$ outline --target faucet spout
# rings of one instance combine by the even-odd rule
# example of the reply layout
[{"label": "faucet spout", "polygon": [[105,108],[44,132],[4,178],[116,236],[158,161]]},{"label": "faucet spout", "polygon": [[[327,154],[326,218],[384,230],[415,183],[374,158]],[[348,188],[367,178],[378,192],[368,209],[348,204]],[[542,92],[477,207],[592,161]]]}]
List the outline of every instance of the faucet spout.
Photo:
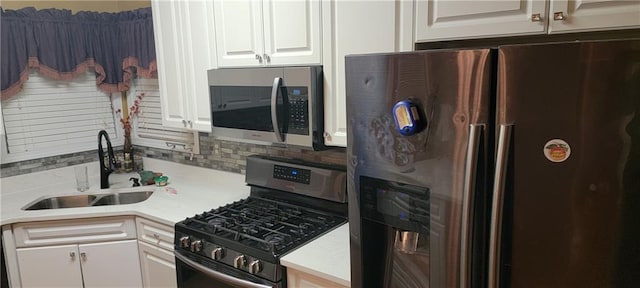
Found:
[{"label": "faucet spout", "polygon": [[[116,161],[110,139],[107,132],[105,130],[101,130],[98,134],[98,152],[100,167],[101,184],[100,185],[101,189],[109,188],[109,183],[108,179],[109,175],[113,172],[116,166]],[[107,154],[105,158],[105,156],[102,144],[103,137],[106,142],[107,146]]]}]

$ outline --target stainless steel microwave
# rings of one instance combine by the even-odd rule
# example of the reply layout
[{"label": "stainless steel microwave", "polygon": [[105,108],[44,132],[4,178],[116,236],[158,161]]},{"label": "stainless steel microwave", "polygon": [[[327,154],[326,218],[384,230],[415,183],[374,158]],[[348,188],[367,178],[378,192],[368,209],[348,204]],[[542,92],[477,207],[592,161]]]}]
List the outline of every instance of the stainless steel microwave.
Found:
[{"label": "stainless steel microwave", "polygon": [[282,145],[289,145],[317,150],[325,149],[323,136],[324,128],[323,112],[322,66],[306,66],[298,67],[224,68],[208,70],[208,76],[212,121],[212,134],[216,137],[264,142],[268,144],[274,143]]}]

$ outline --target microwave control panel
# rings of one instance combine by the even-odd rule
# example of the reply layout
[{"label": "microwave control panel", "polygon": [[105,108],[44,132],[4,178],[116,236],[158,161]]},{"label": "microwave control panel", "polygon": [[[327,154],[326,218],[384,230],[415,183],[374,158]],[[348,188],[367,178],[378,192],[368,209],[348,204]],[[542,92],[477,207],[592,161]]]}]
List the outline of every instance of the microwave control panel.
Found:
[{"label": "microwave control panel", "polygon": [[308,108],[309,104],[308,105],[309,100],[308,89],[307,87],[287,87],[289,106],[289,118],[288,133],[303,135],[309,135],[309,122],[308,118],[309,112]]}]

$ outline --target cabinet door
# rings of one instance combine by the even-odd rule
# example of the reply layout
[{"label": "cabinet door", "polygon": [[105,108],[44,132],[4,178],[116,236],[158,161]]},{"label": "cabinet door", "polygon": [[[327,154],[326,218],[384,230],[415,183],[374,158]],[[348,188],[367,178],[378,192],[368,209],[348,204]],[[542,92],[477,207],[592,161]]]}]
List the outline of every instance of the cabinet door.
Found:
[{"label": "cabinet door", "polygon": [[79,245],[80,258],[85,287],[138,287],[142,286],[142,282],[138,249],[137,240],[120,241],[84,244]]},{"label": "cabinet door", "polygon": [[[402,25],[403,19],[410,18],[412,10],[408,8],[406,3],[410,8],[412,3],[405,1],[396,2],[392,1],[323,1],[322,5],[323,25],[322,32],[327,32],[322,43],[324,49],[323,58],[325,120],[325,143],[329,145],[346,147],[347,139],[346,95],[345,76],[345,55],[356,54],[410,51],[412,42],[411,40],[408,45],[401,43],[403,39],[411,39],[411,25]],[[355,17],[352,15],[361,15],[362,10],[367,12],[366,17]]]},{"label": "cabinet door", "polygon": [[313,275],[296,270],[292,269],[287,269],[287,287],[292,288],[300,287],[311,288],[322,288],[326,287],[343,288],[347,287],[326,279],[321,278]]},{"label": "cabinet door", "polygon": [[214,15],[218,64],[220,67],[239,66],[256,66],[263,65],[264,43],[263,32],[262,4],[261,0],[222,0],[218,1],[214,1]]},{"label": "cabinet door", "polygon": [[16,249],[21,281],[23,287],[83,287],[83,282],[77,245],[63,245],[61,246],[49,246],[41,247]]},{"label": "cabinet door", "polygon": [[[617,29],[640,28],[640,0],[610,1],[612,0],[584,0],[580,1],[572,0],[552,0],[549,11],[549,33],[577,32],[613,29]],[[562,17],[558,14],[562,12]]]},{"label": "cabinet door", "polygon": [[176,287],[177,285],[175,265],[175,260],[174,256],[170,251],[158,248],[143,242],[139,242],[139,247],[142,271],[144,287]]},{"label": "cabinet door", "polygon": [[[416,5],[415,42],[457,39],[464,38],[482,38],[488,36],[500,36],[534,34],[546,34],[545,16],[547,1],[533,0],[470,1],[425,0],[417,0]],[[538,14],[539,18],[532,16]]]},{"label": "cabinet door", "polygon": [[265,56],[264,57],[266,64],[280,65],[291,64],[321,64],[321,52],[320,1],[313,0],[297,1],[285,1],[265,0],[263,8],[264,22],[265,23],[264,30]]},{"label": "cabinet door", "polygon": [[183,72],[184,56],[181,46],[183,29],[180,16],[181,2],[172,0],[162,1],[151,1],[152,6],[154,33],[157,59],[162,115],[162,122],[163,126],[178,128],[185,128],[188,117],[188,112],[185,99],[186,89],[184,85],[185,81]]},{"label": "cabinet door", "polygon": [[181,16],[184,20],[182,33],[183,39],[183,46],[186,68],[184,73],[185,77],[186,99],[189,110],[188,128],[206,132],[211,132],[211,117],[207,71],[209,69],[216,68],[215,37],[213,18],[213,2],[207,1],[181,1],[182,9]]}]

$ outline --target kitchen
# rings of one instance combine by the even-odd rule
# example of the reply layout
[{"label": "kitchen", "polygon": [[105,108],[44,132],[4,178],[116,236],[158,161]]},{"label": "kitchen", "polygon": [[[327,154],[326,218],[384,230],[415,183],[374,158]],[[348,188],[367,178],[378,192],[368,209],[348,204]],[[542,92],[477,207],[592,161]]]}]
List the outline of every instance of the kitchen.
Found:
[{"label": "kitchen", "polygon": [[[162,107],[164,120],[163,125],[182,128],[193,122],[193,130],[197,130],[201,119],[209,117],[209,104],[199,105],[202,97],[193,97],[198,99],[191,99],[179,91],[190,91],[189,89],[202,89],[202,85],[193,84],[207,81],[205,73],[195,73],[198,67],[204,71],[210,68],[219,67],[285,65],[292,61],[296,64],[323,64],[325,99],[324,143],[330,146],[346,146],[346,134],[347,130],[344,73],[344,62],[339,60],[345,55],[356,53],[412,51],[414,42],[422,42],[418,45],[428,45],[434,41],[469,38],[480,35],[476,30],[465,34],[473,26],[464,21],[456,22],[461,28],[457,31],[452,28],[443,32],[444,36],[436,33],[439,29],[432,29],[436,34],[429,36],[424,34],[422,25],[413,33],[413,9],[417,9],[415,15],[419,20],[429,16],[424,14],[425,2],[417,2],[415,8],[410,1],[396,2],[382,2],[374,4],[356,2],[342,3],[312,3],[312,15],[321,16],[307,23],[314,29],[296,32],[303,33],[316,32],[315,35],[296,35],[294,39],[280,38],[281,43],[300,45],[305,47],[294,49],[282,49],[282,51],[270,51],[265,48],[278,46],[262,44],[257,47],[247,48],[246,43],[266,43],[269,33],[262,32],[264,28],[259,29],[243,27],[260,31],[258,41],[247,41],[237,35],[247,35],[240,32],[227,37],[225,27],[233,32],[240,28],[239,23],[248,23],[254,18],[248,19],[242,17],[256,17],[265,21],[264,25],[268,26],[268,16],[258,16],[248,13],[241,13],[226,6],[222,2],[204,3],[197,2],[187,3],[178,2],[173,4],[153,3],[154,15],[167,15],[166,19],[173,20],[154,24],[154,31],[157,26],[163,34],[167,31],[167,37],[156,37],[156,42],[166,53],[158,52],[161,97],[168,95],[181,95],[167,99],[161,99],[163,103],[171,103]],[[237,173],[245,173],[244,160],[248,154],[268,154],[345,165],[346,159],[345,149],[333,148],[326,151],[312,151],[296,148],[283,148],[214,139],[207,134],[208,124],[203,132],[198,134],[200,141],[200,154],[193,155],[197,165]],[[533,14],[529,9],[537,9],[541,7],[526,7],[526,16],[517,9],[515,15],[495,17],[497,22],[525,18],[528,22],[525,28],[503,22],[493,25],[503,27],[496,29],[482,28],[494,36],[530,34],[540,34],[558,30],[556,22],[546,21],[532,21],[539,18],[546,19],[545,9],[548,2],[542,2],[544,7],[537,17],[528,18]],[[167,152],[160,149],[142,149],[145,169],[161,171],[170,176],[177,188],[180,173],[171,170],[164,162],[154,162],[154,158],[187,164],[193,164],[190,153]],[[596,21],[594,25],[573,29],[593,30],[612,29],[623,35],[626,30],[618,30],[621,24],[605,24]],[[182,55],[170,71],[162,70],[162,57],[178,57],[174,55]],[[244,191],[236,195],[238,199],[247,196],[248,191],[244,184],[244,178],[240,175],[236,184],[240,186],[235,191]],[[197,210],[184,214],[182,218],[216,207],[213,203],[225,204],[217,202],[209,202],[210,207],[206,208],[199,206]],[[351,16],[362,10],[364,5],[369,16],[364,19],[355,19]],[[172,219],[162,220],[150,214],[151,219],[169,225],[181,219]],[[43,215],[52,215],[50,211],[33,218],[28,218],[32,221],[46,220]],[[196,92],[187,95],[203,96],[208,102],[208,91]],[[95,151],[86,154],[87,162],[92,162],[95,157]],[[632,11],[632,16],[637,6],[621,8],[615,11]],[[3,179],[3,203],[5,203],[5,186],[9,179]],[[503,26],[512,27],[516,32],[505,32]],[[3,164],[2,178],[10,167]],[[89,167],[96,167],[91,175],[98,175],[97,164]],[[175,41],[175,34],[184,37],[181,41]],[[129,208],[121,206],[123,208],[104,208],[109,211]],[[94,216],[108,216],[102,210]],[[185,189],[179,189],[177,195],[186,194]],[[221,18],[232,22],[219,24]],[[217,15],[224,9],[232,9],[221,15]],[[221,173],[221,179],[233,177]],[[302,41],[293,41],[300,38],[316,40]],[[18,208],[37,197],[32,197],[22,204]],[[18,181],[18,185],[26,185],[26,181]],[[627,18],[620,16],[615,19],[622,21]],[[190,27],[190,29],[175,30],[180,27]],[[98,179],[93,178],[92,184],[97,184]],[[319,32],[332,33],[329,37]],[[443,42],[443,45],[452,45],[451,42]],[[86,211],[93,208],[76,208]],[[119,210],[113,215],[125,213]],[[626,31],[629,38],[634,34]],[[224,18],[226,14],[236,16]],[[180,31],[192,31],[189,33],[180,33]],[[219,183],[209,183],[214,187]],[[289,60],[280,57],[289,56]],[[263,64],[269,60],[272,64]],[[163,195],[171,193],[165,190]],[[213,20],[207,15],[214,15]],[[230,40],[229,45],[222,45]],[[211,157],[204,157],[206,152]],[[576,16],[583,12],[578,10]],[[205,112],[199,113],[203,107]],[[500,7],[505,10],[510,7]],[[40,178],[45,175],[37,174]],[[629,24],[622,24],[624,28]]]}]

